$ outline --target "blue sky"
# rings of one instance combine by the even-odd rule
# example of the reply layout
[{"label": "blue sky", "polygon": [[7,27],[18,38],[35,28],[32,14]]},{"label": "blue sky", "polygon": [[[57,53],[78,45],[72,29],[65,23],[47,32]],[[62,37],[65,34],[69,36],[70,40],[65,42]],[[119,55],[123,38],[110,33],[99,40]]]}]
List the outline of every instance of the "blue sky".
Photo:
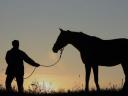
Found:
[{"label": "blue sky", "polygon": [[[0,64],[5,71],[6,66],[6,63],[4,59],[7,50],[11,49],[11,41],[17,38],[20,42],[20,48],[27,53],[36,61],[42,64],[48,64],[54,62],[54,60],[51,60],[53,55],[52,51],[52,47],[56,39],[59,34],[59,27],[60,27],[66,30],[81,31],[87,34],[97,36],[103,39],[126,38],[128,38],[128,18],[127,20],[128,14],[128,0],[0,0],[0,45],[1,43],[0,52]],[[65,49],[62,60],[58,66],[49,69],[45,68],[39,68],[38,70],[32,78],[35,80],[35,75],[42,74],[42,79],[40,80],[44,80],[43,75],[47,75],[49,79],[51,74],[56,75],[51,78],[58,78],[58,83],[62,73],[66,78],[70,78],[66,80],[73,83],[76,81],[69,81],[73,78],[77,78],[78,74],[81,74],[82,78],[81,79],[82,82],[84,79],[84,66],[81,61],[79,53],[76,49],[69,45]],[[124,78],[123,71],[121,66],[116,66],[111,68],[105,67],[100,67],[100,74],[99,79],[100,77],[101,86],[105,84],[107,85],[110,82],[114,83],[116,80],[118,85],[122,78]],[[31,67],[27,65],[26,68],[26,72],[32,71]],[[3,76],[4,72],[3,70],[0,75]],[[2,80],[4,81],[5,76]]]}]

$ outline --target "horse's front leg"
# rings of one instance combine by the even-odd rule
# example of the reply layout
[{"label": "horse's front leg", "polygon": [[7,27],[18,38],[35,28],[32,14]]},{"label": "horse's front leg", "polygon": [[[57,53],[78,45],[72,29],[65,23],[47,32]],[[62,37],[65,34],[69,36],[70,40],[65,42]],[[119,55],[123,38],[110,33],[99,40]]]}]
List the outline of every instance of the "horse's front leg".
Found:
[{"label": "horse's front leg", "polygon": [[85,91],[88,92],[89,90],[89,81],[91,69],[91,66],[89,64],[85,64],[86,76],[85,80],[86,78],[86,84]]}]

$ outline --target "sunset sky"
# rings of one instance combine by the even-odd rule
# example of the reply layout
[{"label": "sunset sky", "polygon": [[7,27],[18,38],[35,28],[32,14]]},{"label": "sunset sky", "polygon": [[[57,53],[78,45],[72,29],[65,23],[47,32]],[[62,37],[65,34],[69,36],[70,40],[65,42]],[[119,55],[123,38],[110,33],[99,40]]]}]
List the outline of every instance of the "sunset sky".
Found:
[{"label": "sunset sky", "polygon": [[[58,59],[59,55],[52,52],[52,48],[60,32],[58,29],[62,28],[65,30],[70,30],[78,32],[82,31],[87,34],[99,37],[103,39],[126,38],[128,38],[128,0],[0,0],[0,65],[1,63],[0,71],[0,84],[4,85],[5,79],[5,73],[6,67],[5,56],[8,49],[12,48],[11,44],[12,40],[16,39],[20,41],[20,49],[26,52],[32,59],[41,64],[49,65],[54,63]],[[25,80],[24,85],[26,89],[32,82],[37,81],[42,85],[43,81],[49,84],[46,84],[56,90],[61,89],[72,89],[77,87],[75,86],[81,86],[86,83],[84,83],[85,73],[84,66],[81,60],[79,52],[73,46],[69,45],[64,49],[63,55],[59,64],[53,67],[49,68],[39,67],[35,72],[30,78]],[[102,88],[110,88],[110,82],[112,86],[114,84],[120,86],[124,77],[122,67],[119,65],[112,67],[99,67],[99,83]],[[34,68],[24,62],[25,68],[25,76],[31,73]],[[95,87],[93,80],[93,74],[91,74],[90,83],[90,89]]]}]

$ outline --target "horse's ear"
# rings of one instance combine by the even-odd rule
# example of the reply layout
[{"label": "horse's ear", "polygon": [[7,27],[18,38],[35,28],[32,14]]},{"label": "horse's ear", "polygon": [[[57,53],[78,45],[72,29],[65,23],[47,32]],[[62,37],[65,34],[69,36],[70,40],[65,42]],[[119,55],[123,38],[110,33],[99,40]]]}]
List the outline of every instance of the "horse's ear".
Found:
[{"label": "horse's ear", "polygon": [[69,30],[67,30],[67,32],[72,32]]},{"label": "horse's ear", "polygon": [[58,29],[62,32],[65,31],[61,28]]}]

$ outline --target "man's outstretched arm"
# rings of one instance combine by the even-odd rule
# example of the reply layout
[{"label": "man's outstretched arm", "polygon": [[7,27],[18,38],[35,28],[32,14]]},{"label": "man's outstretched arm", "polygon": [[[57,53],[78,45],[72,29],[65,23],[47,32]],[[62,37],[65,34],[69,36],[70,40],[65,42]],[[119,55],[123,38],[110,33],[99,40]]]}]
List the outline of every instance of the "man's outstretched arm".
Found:
[{"label": "man's outstretched arm", "polygon": [[37,63],[33,60],[25,53],[23,51],[23,57],[24,61],[33,66],[39,67],[41,65]]}]

